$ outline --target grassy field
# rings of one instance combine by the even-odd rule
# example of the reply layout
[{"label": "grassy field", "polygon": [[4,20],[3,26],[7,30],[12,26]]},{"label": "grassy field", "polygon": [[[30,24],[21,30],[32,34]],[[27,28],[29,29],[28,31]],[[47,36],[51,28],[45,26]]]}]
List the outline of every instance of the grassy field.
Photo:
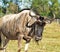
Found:
[{"label": "grassy field", "polygon": [[[42,39],[39,44],[38,46],[33,40],[30,42],[30,43],[29,47],[28,52],[60,52],[60,25],[55,23],[51,23],[53,24],[48,24],[46,25],[44,30]],[[12,40],[12,41],[9,42],[7,46],[6,52],[17,52],[18,46],[17,48],[18,44],[17,46],[17,41]],[[21,52],[24,52],[25,41],[23,39],[22,44],[22,48]]]}]

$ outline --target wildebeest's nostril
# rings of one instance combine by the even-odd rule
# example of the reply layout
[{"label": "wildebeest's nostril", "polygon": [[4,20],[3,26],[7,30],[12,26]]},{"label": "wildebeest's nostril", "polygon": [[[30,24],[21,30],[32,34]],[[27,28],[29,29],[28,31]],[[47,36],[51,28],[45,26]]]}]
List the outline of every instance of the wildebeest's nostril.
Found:
[{"label": "wildebeest's nostril", "polygon": [[42,37],[35,37],[35,40],[38,41],[42,39]]}]

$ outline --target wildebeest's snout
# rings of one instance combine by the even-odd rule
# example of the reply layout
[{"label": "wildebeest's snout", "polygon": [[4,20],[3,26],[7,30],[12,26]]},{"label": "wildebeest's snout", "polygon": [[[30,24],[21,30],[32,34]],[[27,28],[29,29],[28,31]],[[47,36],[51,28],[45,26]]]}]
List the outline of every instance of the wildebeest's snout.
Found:
[{"label": "wildebeest's snout", "polygon": [[37,35],[35,37],[35,41],[40,41],[42,38],[42,34],[38,34],[37,32]]},{"label": "wildebeest's snout", "polygon": [[42,39],[42,37],[35,37],[35,40],[36,42]]}]

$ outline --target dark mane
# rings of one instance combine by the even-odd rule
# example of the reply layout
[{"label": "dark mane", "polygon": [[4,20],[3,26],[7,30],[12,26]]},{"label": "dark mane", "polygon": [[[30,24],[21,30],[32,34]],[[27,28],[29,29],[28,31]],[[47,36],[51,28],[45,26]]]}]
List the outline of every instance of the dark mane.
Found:
[{"label": "dark mane", "polygon": [[25,8],[20,11],[20,12],[26,10],[32,10],[29,8]]},{"label": "dark mane", "polygon": [[38,15],[40,15],[36,9],[26,8],[23,9],[19,12],[26,10],[33,10],[33,12],[34,12]]}]

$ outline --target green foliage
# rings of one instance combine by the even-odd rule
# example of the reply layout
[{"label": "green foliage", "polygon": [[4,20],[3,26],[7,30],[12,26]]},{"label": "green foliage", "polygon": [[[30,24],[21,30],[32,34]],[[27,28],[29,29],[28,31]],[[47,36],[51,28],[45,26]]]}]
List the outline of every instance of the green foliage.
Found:
[{"label": "green foliage", "polygon": [[6,12],[5,8],[0,6],[0,17],[2,17]]},{"label": "green foliage", "polygon": [[[48,14],[49,10],[48,4],[48,0],[43,0],[45,1],[41,0],[33,0],[32,3],[32,8],[37,10],[39,14],[44,16]],[[47,11],[48,11],[48,12],[47,13]]]}]

